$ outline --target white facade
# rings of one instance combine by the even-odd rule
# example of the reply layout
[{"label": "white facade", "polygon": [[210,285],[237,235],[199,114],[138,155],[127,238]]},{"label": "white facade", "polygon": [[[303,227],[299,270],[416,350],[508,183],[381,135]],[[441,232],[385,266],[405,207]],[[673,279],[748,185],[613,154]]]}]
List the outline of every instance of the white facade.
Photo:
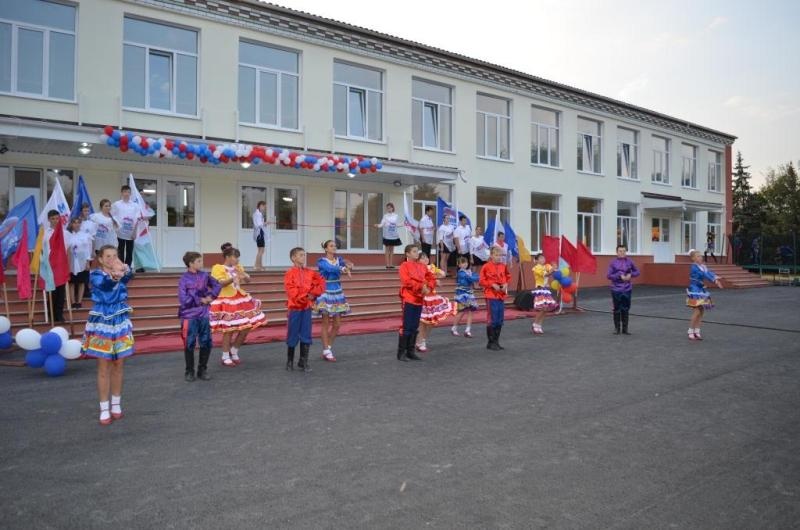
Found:
[{"label": "white facade", "polygon": [[[47,169],[71,170],[84,176],[95,205],[102,198],[116,199],[123,179],[131,172],[159,202],[155,231],[164,265],[177,267],[185,250],[214,253],[225,240],[241,246],[247,263],[252,243],[241,201],[262,196],[280,226],[273,228],[269,264],[288,264],[288,248],[299,244],[315,252],[319,243],[334,236],[336,206],[347,207],[350,229],[345,238],[352,253],[381,253],[377,231],[363,226],[378,221],[384,203],[392,200],[402,214],[403,194],[424,183],[435,185],[476,223],[485,223],[498,208],[532,250],[532,218],[554,220],[549,231],[575,241],[581,234],[598,254],[613,254],[620,226],[633,233],[635,253],[653,254],[654,222],[669,254],[684,253],[683,231],[695,229],[693,246],[703,248],[709,221],[717,221],[718,247],[724,227],[726,152],[734,137],[585,93],[571,102],[560,95],[566,88],[553,84],[553,96],[545,96],[500,80],[512,78],[498,67],[476,63],[471,68],[499,72],[497,82],[449,68],[446,61],[426,63],[331,37],[333,23],[253,2],[178,3],[156,1],[88,0],[73,3],[75,20],[73,32],[30,20],[26,7],[43,12],[44,2],[21,0],[15,9],[0,11],[0,50],[8,60],[8,83],[0,85],[0,140],[8,149],[0,158],[0,210],[3,214],[34,188],[35,174],[23,170],[41,171],[38,200],[45,200]],[[177,137],[205,143],[221,141],[287,147],[309,152],[358,154],[383,160],[384,171],[349,178],[343,175],[260,166],[243,169],[236,164],[207,166],[194,162],[159,161],[96,144],[103,124],[156,137]],[[67,42],[74,37],[74,91],[59,87],[50,77],[70,78],[54,42]],[[266,45],[287,52],[259,65],[252,54],[242,58],[240,46]],[[126,28],[126,19],[170,25],[149,43],[148,30]],[[298,21],[299,26],[257,23],[244,12]],[[532,141],[558,142],[558,153],[537,151],[536,163],[532,163]],[[695,178],[682,183],[683,164],[696,166]],[[40,80],[34,68],[21,68],[40,52]],[[668,159],[669,182],[653,170]],[[78,155],[80,141],[94,144],[90,155]],[[547,213],[541,195],[553,196],[553,213]],[[385,48],[403,48],[403,42],[383,38]],[[144,56],[144,87],[136,70]],[[669,141],[669,156],[661,153],[663,138]],[[361,30],[342,26],[357,38]],[[362,38],[381,41],[367,31]],[[35,47],[41,33],[42,51]]]}]

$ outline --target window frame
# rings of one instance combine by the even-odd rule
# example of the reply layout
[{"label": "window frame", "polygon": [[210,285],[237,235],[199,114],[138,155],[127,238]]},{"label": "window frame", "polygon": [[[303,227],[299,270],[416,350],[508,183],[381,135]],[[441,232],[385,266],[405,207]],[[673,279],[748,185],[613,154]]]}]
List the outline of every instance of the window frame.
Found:
[{"label": "window frame", "polygon": [[[144,107],[132,107],[124,104],[124,95],[125,89],[123,72],[122,89],[120,96],[123,110],[128,111],[198,119],[200,115],[199,109],[200,105],[200,85],[201,65],[200,61],[201,47],[200,29],[161,20],[157,20],[125,13],[123,17],[122,61],[123,71],[125,68],[124,57],[126,45],[145,49],[145,71],[144,75],[145,81],[144,87],[145,93]],[[157,47],[142,43],[126,40],[124,34],[124,27],[125,19],[129,19],[164,26],[168,26],[194,32],[196,41],[197,49],[196,53],[162,47]],[[151,51],[171,55],[171,89],[170,93],[171,101],[170,110],[163,109],[150,106],[150,57]],[[195,81],[195,114],[188,114],[177,111],[177,96],[178,64],[177,55],[193,56],[196,62]]]},{"label": "window frame", "polygon": [[[709,167],[707,187],[708,191],[715,193],[723,193],[722,184],[722,153],[711,149],[707,152],[713,157],[709,162],[708,167]],[[712,183],[716,185],[712,187]]]},{"label": "window frame", "polygon": [[[577,172],[587,174],[599,176],[604,176],[603,167],[603,134],[604,122],[596,119],[578,116],[577,121],[584,120],[592,122],[598,125],[598,135],[588,134],[579,130],[577,131],[578,139],[578,143],[576,147],[576,156],[584,147],[584,138],[587,137],[596,138],[598,143],[598,151],[600,156],[599,171],[588,170],[576,166]],[[594,166],[594,154],[592,150],[592,162]],[[582,158],[580,158],[581,166],[583,162]]]},{"label": "window frame", "polygon": [[[68,103],[77,103],[77,77],[78,47],[78,6],[71,4],[63,3],[74,8],[75,22],[75,30],[69,30],[36,24],[22,22],[0,17],[0,23],[11,25],[10,72],[10,91],[0,90],[0,94],[9,96]],[[18,41],[20,28],[25,30],[42,32],[42,93],[26,92],[17,89],[18,78],[17,71],[19,63],[19,48]],[[72,95],[71,99],[49,96],[50,66],[50,39],[51,33],[58,33],[73,36]]]},{"label": "window frame", "polygon": [[[336,129],[335,116],[333,116],[333,127],[335,137],[350,140],[384,144],[386,136],[386,111],[385,70],[365,65],[342,60],[334,59],[333,64],[334,71],[333,80],[333,86],[340,86],[344,87],[346,91],[345,106],[345,113],[347,134],[340,134]],[[381,86],[380,90],[366,87],[352,83],[345,83],[335,80],[335,74],[336,63],[344,64],[353,67],[367,70],[371,70],[380,74]],[[355,136],[351,134],[350,112],[350,101],[351,89],[364,92],[364,136]],[[378,139],[369,138],[369,92],[380,94],[381,100],[381,137]],[[337,105],[334,88],[332,99],[333,106]]]},{"label": "window frame", "polygon": [[[672,186],[670,173],[671,171],[670,155],[671,151],[671,139],[663,136],[653,135],[652,138],[656,138],[664,141],[666,151],[657,150],[654,146],[652,150],[653,154],[653,165],[651,173],[651,183],[666,186]],[[660,155],[664,168],[660,181],[656,179],[656,155]]]},{"label": "window frame", "polygon": [[[496,215],[490,216],[490,211],[499,210],[500,212],[501,221],[510,223],[512,218],[512,190],[501,188],[497,188],[485,186],[476,186],[475,191],[476,212],[474,228],[478,226],[482,227],[485,231],[487,226],[490,221],[495,219]],[[494,205],[478,203],[478,189],[505,193],[505,201],[506,205]],[[479,220],[481,212],[484,218],[482,225]]]},{"label": "window frame", "polygon": [[[531,118],[531,160],[530,162],[531,166],[558,169],[562,169],[561,160],[561,148],[562,142],[560,137],[562,121],[562,112],[557,110],[544,107],[537,105],[531,105],[532,108],[554,113],[556,121],[555,126],[538,122]],[[539,155],[541,151],[541,137],[542,129],[547,130],[548,159],[548,163],[542,163],[539,159]],[[556,157],[558,160],[558,164],[549,163],[551,158],[550,141],[550,131],[555,131],[556,147]],[[534,143],[534,131],[536,135],[536,145],[537,161],[533,163]]]},{"label": "window frame", "polygon": [[[595,201],[599,205],[600,213],[577,211],[577,218],[578,224],[577,226],[576,241],[583,242],[580,236],[583,226],[584,217],[590,220],[592,238],[589,250],[595,254],[602,252],[603,226],[603,200],[590,197],[577,197],[578,200],[582,199]],[[595,222],[598,227],[597,231],[599,235],[598,241],[594,240]]]},{"label": "window frame", "polygon": [[[245,126],[293,132],[301,132],[302,100],[302,51],[243,38],[240,38],[238,42],[266,48],[271,48],[296,55],[298,67],[296,73],[243,62],[241,58],[241,52],[239,52],[239,59],[237,67],[237,109],[238,123]],[[243,121],[239,108],[238,93],[238,88],[241,81],[239,71],[241,67],[254,69],[255,73],[255,81],[256,85],[254,107],[254,122]],[[276,107],[277,111],[277,124],[271,124],[260,121],[261,91],[261,72],[277,75]],[[282,80],[284,75],[295,77],[297,85],[297,114],[296,118],[297,124],[296,128],[285,127],[281,125],[283,116],[282,109],[282,93],[283,87]]]},{"label": "window frame", "polygon": [[[688,143],[682,142],[681,146],[684,146],[692,148],[693,156],[690,158],[681,153],[681,187],[687,189],[698,190],[697,175],[697,164],[698,146]],[[689,162],[691,167],[690,185],[686,184],[685,170],[687,162]]]},{"label": "window frame", "polygon": [[[336,231],[336,193],[345,193],[345,207],[347,223],[346,229],[347,233],[347,242],[338,250],[344,250],[365,253],[381,253],[382,241],[382,229],[374,227],[374,224],[378,223],[384,213],[387,196],[385,192],[372,189],[348,189],[336,186],[333,190],[331,198],[333,223],[332,238],[339,246]],[[363,235],[366,247],[351,247],[352,235],[350,219],[351,211],[351,194],[355,193],[363,195],[364,215],[367,219],[362,221]],[[369,198],[369,194],[377,194],[380,200],[380,205],[378,221],[372,222],[369,218],[370,211],[368,210]],[[378,243],[378,248],[373,249],[369,248],[370,239],[370,231],[377,233],[376,239]]]},{"label": "window frame", "polygon": [[[669,217],[651,217],[650,221],[651,233],[651,243],[671,243],[671,221]],[[658,224],[659,236],[657,241],[652,240],[652,229],[655,228],[652,223],[657,220]],[[666,230],[663,229],[666,225]],[[666,233],[666,239],[664,238]]]},{"label": "window frame", "polygon": [[[639,138],[640,134],[638,130],[620,126],[617,129],[617,177],[624,180],[637,181],[641,181],[638,174],[639,164]],[[622,159],[623,146],[627,145],[634,155],[629,162],[631,167],[628,168],[629,177],[621,175],[623,166]],[[619,131],[625,131],[633,134],[633,144],[621,141]]]},{"label": "window frame", "polygon": [[[476,157],[483,159],[506,162],[513,162],[513,136],[512,117],[513,113],[512,106],[512,100],[504,97],[479,92],[476,95],[476,118],[483,115],[483,130],[482,134],[484,154],[476,153]],[[478,105],[477,96],[482,96],[506,102],[507,114],[503,115],[478,109]],[[496,134],[497,156],[488,154],[488,128],[489,118],[495,119],[497,123]],[[508,138],[508,158],[501,157],[501,126],[502,120],[507,120]],[[478,126],[476,122],[476,135]]]},{"label": "window frame", "polygon": [[[722,225],[721,221],[723,216],[718,212],[707,212],[707,232],[713,232],[715,237],[714,238],[714,248],[715,254],[721,254]],[[713,215],[719,216],[718,217],[719,222],[712,222],[711,217]],[[706,243],[704,243],[703,249],[707,248],[706,247]]]},{"label": "window frame", "polygon": [[[561,197],[559,195],[531,192],[531,196],[538,195],[552,197],[555,203],[557,209],[553,210],[551,209],[535,208],[531,206],[531,216],[536,215],[538,228],[543,219],[545,220],[545,226],[551,227],[544,230],[545,234],[554,237],[561,236],[560,215],[560,201]],[[538,241],[539,237],[539,230],[534,231],[533,222],[531,218],[531,235],[530,239],[532,252],[542,252],[541,241]],[[558,229],[557,235],[552,232],[553,218],[555,218]]]},{"label": "window frame", "polygon": [[[696,213],[692,212],[692,218],[687,218],[688,211],[681,216],[681,245],[683,253],[687,253],[692,250],[697,248],[697,222]],[[687,243],[687,229],[691,230],[689,234],[689,240]]]},{"label": "window frame", "polygon": [[[455,131],[454,122],[454,87],[445,84],[422,78],[412,77],[412,145],[414,149],[448,153],[455,153],[454,147],[455,143],[454,135]],[[450,90],[450,104],[413,96],[413,83],[416,81],[439,86]],[[430,106],[435,107],[435,118],[438,125],[436,132],[436,139],[437,147],[433,147],[425,145],[425,110],[426,106]],[[450,111],[449,125],[450,131],[450,142],[451,144],[449,148],[443,148],[442,143],[441,114],[440,107],[447,107]],[[422,125],[422,145],[417,145],[415,138],[414,140],[413,119],[414,107],[413,102],[420,101],[422,114],[420,118]]]},{"label": "window frame", "polygon": [[[625,201],[618,201],[616,221],[617,229],[616,243],[618,247],[621,244],[626,244],[627,252],[634,255],[639,255],[640,239],[640,205],[636,203],[625,203],[632,205],[635,209],[635,215],[631,216],[619,215],[619,203]],[[620,231],[627,222],[628,228],[627,232],[629,235],[627,245],[620,237]],[[633,224],[635,229],[629,227]]]}]

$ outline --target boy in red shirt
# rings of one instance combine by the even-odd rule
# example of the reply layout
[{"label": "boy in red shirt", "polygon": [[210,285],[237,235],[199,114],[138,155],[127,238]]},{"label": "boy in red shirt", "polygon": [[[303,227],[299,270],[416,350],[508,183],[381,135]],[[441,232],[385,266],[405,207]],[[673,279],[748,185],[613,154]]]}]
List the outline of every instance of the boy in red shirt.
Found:
[{"label": "boy in red shirt", "polygon": [[306,268],[306,254],[304,249],[299,246],[290,250],[290,258],[294,266],[285,273],[284,284],[287,295],[287,357],[286,370],[293,370],[295,348],[298,342],[300,343],[300,356],[297,366],[305,372],[311,372],[308,359],[309,351],[312,341],[312,335],[311,310],[314,300],[325,291],[325,282],[317,271]]},{"label": "boy in red shirt", "polygon": [[479,284],[483,287],[487,305],[487,349],[494,350],[500,350],[504,349],[499,343],[499,338],[504,320],[504,299],[508,292],[508,286],[511,276],[503,260],[501,249],[497,247],[492,247],[490,261],[481,268]]},{"label": "boy in red shirt", "polygon": [[399,269],[401,284],[399,295],[402,303],[403,317],[402,325],[399,332],[397,359],[406,362],[410,360],[419,361],[423,360],[414,352],[422,309],[423,299],[435,285],[435,277],[424,264],[418,262],[420,251],[419,246],[415,244],[405,246],[405,254],[406,260],[401,265]]}]

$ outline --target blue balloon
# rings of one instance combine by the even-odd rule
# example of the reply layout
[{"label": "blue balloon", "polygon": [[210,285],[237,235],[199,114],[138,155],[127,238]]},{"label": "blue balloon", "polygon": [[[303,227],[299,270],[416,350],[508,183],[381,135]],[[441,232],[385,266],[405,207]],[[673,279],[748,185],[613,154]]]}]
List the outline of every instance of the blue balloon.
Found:
[{"label": "blue balloon", "polygon": [[552,275],[553,279],[554,279],[560,282],[562,281],[563,276],[560,270],[556,269],[558,270],[554,271]]},{"label": "blue balloon", "polygon": [[57,334],[51,331],[51,332],[44,333],[41,337],[41,350],[47,355],[54,355],[58,353],[62,345],[61,337]]},{"label": "blue balloon", "polygon": [[568,287],[572,284],[573,280],[569,277],[564,276],[560,281],[562,287]]},{"label": "blue balloon", "polygon": [[172,152],[174,155],[178,155],[180,153],[180,149],[176,146],[174,146],[172,150]]},{"label": "blue balloon", "polygon": [[260,164],[261,160],[261,159],[257,157],[253,159],[252,163],[255,165],[256,165]]},{"label": "blue balloon", "polygon": [[60,376],[64,374],[66,369],[66,359],[60,355],[51,355],[45,360],[44,365],[45,371],[49,377],[56,377]]},{"label": "blue balloon", "polygon": [[119,139],[121,135],[119,130],[114,130],[111,136],[116,140],[118,140]]},{"label": "blue balloon", "polygon": [[379,161],[376,165],[376,167],[379,171],[380,170],[383,168],[383,164],[380,162]]},{"label": "blue balloon", "polygon": [[109,137],[106,141],[107,145],[112,146],[114,146],[115,142],[114,138],[113,137]]},{"label": "blue balloon", "polygon": [[153,143],[152,146],[155,150],[160,150],[160,149],[162,146],[160,142],[157,141]]},{"label": "blue balloon", "polygon": [[10,331],[0,334],[0,349],[7,349],[12,345],[13,341]]},{"label": "blue balloon", "polygon": [[32,368],[41,368],[44,364],[47,357],[42,351],[37,349],[26,352],[25,361],[26,365]]},{"label": "blue balloon", "polygon": [[358,166],[361,168],[367,169],[371,166],[371,162],[368,160],[363,160],[359,162]]}]

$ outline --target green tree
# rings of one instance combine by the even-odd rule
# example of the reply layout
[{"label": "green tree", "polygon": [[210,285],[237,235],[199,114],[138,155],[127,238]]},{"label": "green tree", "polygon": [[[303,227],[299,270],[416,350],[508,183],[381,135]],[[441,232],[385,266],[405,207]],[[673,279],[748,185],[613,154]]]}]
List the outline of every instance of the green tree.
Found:
[{"label": "green tree", "polygon": [[766,220],[763,230],[771,235],[783,236],[800,231],[800,185],[797,172],[791,162],[770,170],[767,176],[766,184],[757,192],[763,203]]},{"label": "green tree", "polygon": [[732,217],[734,234],[754,234],[760,232],[763,214],[760,196],[752,191],[750,183],[751,174],[747,171],[750,166],[744,166],[741,152],[737,151],[732,187],[733,201]]}]

